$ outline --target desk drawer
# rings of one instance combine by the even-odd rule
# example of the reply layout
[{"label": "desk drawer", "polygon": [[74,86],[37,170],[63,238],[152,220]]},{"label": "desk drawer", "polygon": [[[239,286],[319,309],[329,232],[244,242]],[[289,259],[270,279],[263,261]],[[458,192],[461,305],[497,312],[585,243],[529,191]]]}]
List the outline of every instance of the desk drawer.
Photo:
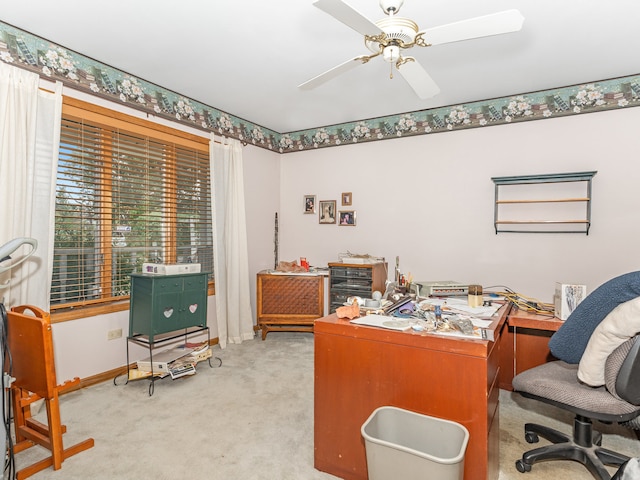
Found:
[{"label": "desk drawer", "polygon": [[[336,300],[345,301],[347,297],[354,296],[358,296],[366,298],[370,298],[372,291],[370,286],[363,287],[339,288],[332,288],[331,291],[332,299],[335,295]],[[341,297],[339,300],[338,297]]]},{"label": "desk drawer", "polygon": [[154,280],[153,284],[158,292],[168,292],[166,291],[175,292],[180,292],[183,287],[183,279],[174,277],[162,278],[161,277]]},{"label": "desk drawer", "polygon": [[369,268],[338,267],[333,267],[333,265],[330,269],[330,274],[332,278],[355,279],[366,279],[371,281],[372,277],[372,270]]}]

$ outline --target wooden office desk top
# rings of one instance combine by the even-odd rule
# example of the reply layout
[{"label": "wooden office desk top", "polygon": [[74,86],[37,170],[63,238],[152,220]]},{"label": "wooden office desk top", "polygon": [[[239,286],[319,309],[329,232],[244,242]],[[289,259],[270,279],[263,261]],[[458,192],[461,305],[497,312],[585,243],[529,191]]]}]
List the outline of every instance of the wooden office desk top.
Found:
[{"label": "wooden office desk top", "polygon": [[[340,319],[335,313],[316,320],[316,325],[320,323],[323,332],[328,333],[351,336],[373,340],[423,348],[450,353],[456,353],[486,357],[492,346],[492,342],[478,338],[467,338],[456,336],[448,336],[444,334],[434,334],[426,332],[417,332],[412,330],[400,331],[350,323],[349,319]],[[493,321],[489,328],[498,332],[508,316],[504,315],[508,310],[508,306],[501,308],[495,316]]]},{"label": "wooden office desk top", "polygon": [[510,326],[548,331],[557,331],[564,322],[564,321],[554,316],[525,311],[514,307],[511,310],[508,316],[508,322]]},{"label": "wooden office desk top", "polygon": [[363,480],[367,478],[366,454],[360,428],[376,407],[389,405],[423,414],[455,421],[464,425],[471,432],[464,467],[466,480],[497,480],[499,465],[499,418],[498,399],[499,345],[509,306],[504,306],[494,318],[495,341],[468,339],[420,332],[391,330],[354,324],[333,314],[316,320],[314,327],[314,398],[314,464],[317,469],[350,480]]}]

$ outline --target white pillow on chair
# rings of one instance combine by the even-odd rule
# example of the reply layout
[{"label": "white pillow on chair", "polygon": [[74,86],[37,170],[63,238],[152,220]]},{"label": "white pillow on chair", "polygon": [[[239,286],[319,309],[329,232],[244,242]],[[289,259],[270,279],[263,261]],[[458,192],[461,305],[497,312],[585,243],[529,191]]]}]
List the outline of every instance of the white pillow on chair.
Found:
[{"label": "white pillow on chair", "polygon": [[596,328],[591,336],[579,363],[578,378],[587,385],[597,387],[605,385],[605,363],[608,356],[620,345],[640,332],[640,296],[619,305],[608,314]]}]

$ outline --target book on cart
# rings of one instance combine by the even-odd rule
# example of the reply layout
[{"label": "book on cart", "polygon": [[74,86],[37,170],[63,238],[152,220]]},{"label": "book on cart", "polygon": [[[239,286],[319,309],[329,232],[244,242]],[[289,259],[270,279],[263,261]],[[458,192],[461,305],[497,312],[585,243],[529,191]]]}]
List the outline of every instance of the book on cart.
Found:
[{"label": "book on cart", "polygon": [[187,342],[179,347],[180,348],[190,349],[192,350],[188,357],[196,363],[206,360],[212,356],[212,352],[210,347],[208,341],[193,343],[195,342]]},{"label": "book on cart", "polygon": [[179,360],[170,364],[169,372],[173,380],[187,375],[192,375],[196,373],[195,364],[194,362],[184,362]]}]

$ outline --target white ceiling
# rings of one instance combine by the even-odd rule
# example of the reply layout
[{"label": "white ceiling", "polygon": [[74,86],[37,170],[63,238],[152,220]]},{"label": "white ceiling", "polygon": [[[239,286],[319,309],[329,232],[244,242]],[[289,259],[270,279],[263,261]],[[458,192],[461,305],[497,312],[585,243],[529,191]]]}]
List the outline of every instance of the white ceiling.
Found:
[{"label": "white ceiling", "polygon": [[[314,0],[180,0],[114,0],[97,4],[83,0],[3,1],[0,20],[4,22],[180,94],[281,133],[357,120],[513,95],[640,73],[640,35],[636,34],[640,17],[640,1],[634,0],[406,0],[400,14],[415,21],[422,29],[517,7],[526,19],[521,32],[425,48],[414,48],[411,52],[441,88],[441,93],[430,100],[419,100],[400,74],[389,80],[389,65],[377,58],[311,91],[300,91],[297,85],[353,57],[368,53],[360,35],[312,5]],[[372,21],[385,17],[376,0],[345,0]]]}]

